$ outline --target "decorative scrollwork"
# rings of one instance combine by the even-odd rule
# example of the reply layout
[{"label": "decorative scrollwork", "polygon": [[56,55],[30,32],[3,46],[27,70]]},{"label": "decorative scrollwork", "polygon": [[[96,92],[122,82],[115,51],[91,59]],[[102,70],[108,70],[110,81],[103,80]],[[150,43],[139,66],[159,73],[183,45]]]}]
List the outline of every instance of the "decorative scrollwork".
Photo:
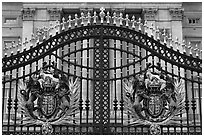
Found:
[{"label": "decorative scrollwork", "polygon": [[160,134],[161,130],[160,125],[173,124],[180,124],[179,122],[183,120],[178,116],[182,114],[185,107],[184,103],[185,97],[184,83],[182,81],[174,80],[167,76],[161,73],[159,74],[154,74],[148,69],[144,74],[140,74],[133,78],[133,77],[128,80],[127,79],[123,81],[124,93],[125,91],[124,98],[124,104],[125,110],[128,115],[132,115],[131,125],[150,125],[150,134]]},{"label": "decorative scrollwork", "polygon": [[78,79],[73,80],[73,78],[69,78],[62,74],[59,74],[56,70],[52,70],[45,67],[40,69],[39,73],[34,75],[26,82],[21,82],[21,85],[19,86],[19,90],[18,94],[20,111],[18,112],[24,115],[24,118],[20,121],[24,121],[23,125],[27,126],[32,125],[42,125],[42,134],[51,134],[53,131],[52,125],[67,124],[77,124],[73,122],[74,118],[71,116],[78,113],[79,91],[79,87],[80,85]]}]

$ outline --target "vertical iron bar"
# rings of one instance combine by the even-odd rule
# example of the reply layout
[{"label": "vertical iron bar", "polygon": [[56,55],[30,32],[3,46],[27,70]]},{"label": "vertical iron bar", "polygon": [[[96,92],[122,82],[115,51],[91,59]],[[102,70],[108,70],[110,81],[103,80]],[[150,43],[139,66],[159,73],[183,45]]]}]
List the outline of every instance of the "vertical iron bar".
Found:
[{"label": "vertical iron bar", "polygon": [[[115,113],[114,111],[115,115],[115,131],[117,131],[117,101],[118,103],[117,98],[116,83],[117,80],[115,80],[114,83],[114,102],[113,100],[114,104],[114,109]],[[116,47],[116,41],[114,38],[114,79],[116,79],[116,68],[115,70],[116,64],[116,49],[115,51]]]},{"label": "vertical iron bar", "polygon": [[17,125],[16,127],[16,123],[17,117],[16,119],[17,115],[18,103],[18,99],[17,94],[18,96],[17,92],[18,94],[18,79],[19,81],[18,77],[19,69],[18,67],[16,70],[16,93],[15,91],[16,95],[15,93],[14,107],[15,112],[14,125],[14,134],[16,134],[16,129]]},{"label": "vertical iron bar", "polygon": [[[62,60],[61,69],[62,73],[64,70],[64,61]],[[64,46],[61,47],[61,50],[62,54],[61,52],[63,58],[64,54]],[[61,133],[62,129],[62,126],[59,126],[59,131],[60,129],[59,133]]]},{"label": "vertical iron bar", "polygon": [[200,114],[199,112],[200,118],[200,128],[202,131],[202,106],[201,101],[202,103],[202,97],[201,93],[202,91],[200,89],[200,85],[201,87],[200,82],[201,82],[200,79],[200,75],[197,71],[198,83],[198,89],[199,103],[199,108]]},{"label": "vertical iron bar", "polygon": [[9,87],[9,91],[8,98],[9,96],[8,101],[8,107],[7,105],[8,111],[8,126],[7,131],[9,134],[10,130],[10,116],[11,114],[12,102],[11,94],[12,90],[11,92],[12,86],[12,70],[10,70],[10,77],[9,81],[10,79]]},{"label": "vertical iron bar", "polygon": [[[121,83],[121,90],[120,88],[121,94],[121,99],[120,103],[121,107],[120,106],[121,114],[121,119],[122,131],[123,134],[123,92],[122,79],[119,81],[121,81],[120,85]],[[121,56],[120,60],[120,64],[122,65],[123,55],[123,54],[124,53],[120,52],[120,58]],[[120,40],[120,49],[122,50],[123,47],[122,40]],[[122,68],[120,68],[121,77],[123,77]]]},{"label": "vertical iron bar", "polygon": [[[4,118],[6,115],[6,114],[5,111],[6,113],[6,108],[3,106],[6,104],[5,99],[6,86],[5,88],[6,82],[5,83],[6,79],[6,72],[2,72],[4,73],[3,76],[3,83],[2,81],[3,87],[2,100],[2,127],[3,129],[4,127],[3,128],[4,124]],[[2,128],[2,131],[3,132],[4,131]],[[4,109],[5,109],[5,110],[4,111]]]},{"label": "vertical iron bar", "polygon": [[[74,64],[77,64],[77,60],[75,59],[77,59],[76,52],[74,54]],[[74,65],[74,76],[78,75],[76,73],[76,65]],[[74,51],[76,51],[77,43],[75,41],[74,47]],[[75,125],[73,130],[75,134],[76,131],[75,127]],[[73,124],[74,123],[77,121],[73,120]],[[74,119],[75,118],[75,114],[73,114]],[[74,77],[74,79],[75,79],[75,78]],[[82,102],[81,101],[81,103],[82,103]]]},{"label": "vertical iron bar", "polygon": [[185,106],[187,118],[187,133],[190,134],[189,129],[189,101],[188,96],[188,92],[187,88],[188,90],[187,83],[187,71],[188,70],[184,69],[185,77],[185,96],[186,94],[185,102]]},{"label": "vertical iron bar", "polygon": [[[127,55],[126,61],[128,66],[127,69],[127,76],[131,75],[130,74],[130,73],[129,70],[130,72],[129,65],[129,59],[130,61],[129,57],[129,53],[126,53]],[[126,45],[127,51],[129,51],[129,45],[128,41]],[[130,133],[130,127],[128,125],[128,133]],[[129,122],[130,116],[128,114],[128,124]]]},{"label": "vertical iron bar", "polygon": [[196,113],[195,115],[196,105],[196,101],[194,95],[195,97],[194,92],[194,82],[193,71],[191,71],[191,77],[192,91],[192,101],[191,99],[192,104],[193,116],[193,122],[194,126],[193,124],[194,130],[194,134],[196,134],[196,118],[195,117]]},{"label": "vertical iron bar", "polygon": [[[80,112],[80,125],[82,124],[82,119],[83,107],[83,103],[82,92],[83,94],[82,89],[83,91],[82,84],[82,77],[80,80],[80,98],[79,102],[80,102],[79,106]],[[83,56],[83,52],[81,49],[81,53],[80,56],[81,54],[80,59],[81,65],[83,65],[83,58],[82,60]],[[83,40],[81,40],[81,44],[80,45],[82,50],[83,48]],[[81,78],[82,76],[82,68],[81,66],[80,73]],[[81,125],[80,128],[80,134],[82,130]]]},{"label": "vertical iron bar", "polygon": [[[89,76],[89,70],[88,67],[86,73],[87,71],[87,87],[86,91],[87,89],[86,102],[86,126],[87,124],[86,129],[87,134],[88,132],[88,130],[89,126],[88,128],[89,118],[89,101],[90,103],[89,98],[89,78],[88,80]],[[88,48],[87,53],[87,65],[89,68],[90,63],[89,65],[89,57],[90,59],[89,54],[89,39],[87,39],[87,50]]]},{"label": "vertical iron bar", "polygon": [[[180,82],[182,80],[181,76],[180,72],[181,74],[181,69],[178,65],[178,78]],[[183,125],[181,120],[181,127],[180,125],[181,130],[181,134],[183,134],[183,128],[182,124]],[[180,113],[180,116],[182,119],[182,112],[181,114],[182,111],[184,110],[180,111],[181,115]]]}]

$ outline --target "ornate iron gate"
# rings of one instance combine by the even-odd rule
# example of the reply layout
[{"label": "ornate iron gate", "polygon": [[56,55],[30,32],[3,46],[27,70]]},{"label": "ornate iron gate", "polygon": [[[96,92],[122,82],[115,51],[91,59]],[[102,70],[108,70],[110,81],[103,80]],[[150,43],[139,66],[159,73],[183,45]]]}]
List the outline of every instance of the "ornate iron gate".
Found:
[{"label": "ornate iron gate", "polygon": [[[127,15],[125,19],[121,15],[117,18],[115,12],[111,18],[108,11],[106,15],[102,7],[98,17],[95,11],[92,17],[89,12],[86,18],[82,12],[80,18],[71,19],[71,15],[66,23],[64,18],[61,24],[57,22],[55,28],[50,28],[43,35],[39,35],[34,47],[31,46],[29,50],[24,50],[8,57],[6,55],[2,60],[3,64],[2,109],[2,129],[3,134],[100,134],[154,134],[150,129],[152,125],[141,123],[135,125],[131,123],[132,117],[126,110],[128,104],[125,99],[126,93],[124,90],[124,81],[129,79],[139,74],[147,74],[147,69],[153,73],[162,74],[172,79],[178,79],[184,82],[185,103],[183,107],[185,112],[178,115],[179,119],[176,125],[169,124],[159,125],[160,130],[159,134],[202,134],[201,83],[201,75],[202,71],[201,66],[201,54],[195,49],[196,57],[193,57],[192,48],[187,49],[185,44],[182,45],[183,51],[179,50],[178,40],[175,42],[176,52],[173,48],[171,39],[166,42],[166,36],[163,37],[164,41],[160,41],[157,32],[157,40],[154,39],[153,32],[153,28],[147,26],[146,21],[143,25],[140,18],[138,23],[133,17],[131,21]],[[42,79],[42,93],[38,93],[37,99],[30,102],[19,100],[23,93],[21,82],[27,83],[27,88],[29,88],[28,83],[35,78],[39,81]],[[152,98],[150,103],[146,100],[147,105],[151,106],[153,101],[153,108],[148,109],[148,116],[154,118],[160,111],[162,106],[155,103],[159,98],[159,94],[146,94]],[[70,99],[64,102],[61,95],[58,93],[64,89],[58,89],[54,80],[67,83],[71,92],[67,93]],[[63,119],[70,109],[73,108],[73,113],[69,113],[70,119],[63,121]],[[25,106],[24,108],[30,115],[26,117],[22,108],[23,102]],[[33,104],[33,110],[30,111],[28,106],[29,103]],[[34,110],[34,106],[41,106],[40,111]],[[66,102],[74,101],[73,105],[67,104],[68,108],[66,108]],[[54,110],[56,106],[60,106],[60,101],[63,108]],[[34,94],[35,89],[28,96],[29,99]],[[73,107],[78,102],[78,110]],[[146,32],[152,31],[150,37]],[[32,115],[39,116],[36,120]],[[41,77],[46,75],[48,79]],[[68,80],[62,80],[63,76]],[[54,121],[48,121],[53,117]],[[64,122],[59,123],[59,119]],[[57,35],[52,36],[53,32]],[[32,84],[29,86],[34,88]],[[70,96],[75,94],[76,92],[76,96]],[[75,83],[71,80],[76,80]],[[76,89],[79,93],[77,95]],[[52,103],[57,101],[59,103]],[[41,39],[44,39],[41,43]]]}]

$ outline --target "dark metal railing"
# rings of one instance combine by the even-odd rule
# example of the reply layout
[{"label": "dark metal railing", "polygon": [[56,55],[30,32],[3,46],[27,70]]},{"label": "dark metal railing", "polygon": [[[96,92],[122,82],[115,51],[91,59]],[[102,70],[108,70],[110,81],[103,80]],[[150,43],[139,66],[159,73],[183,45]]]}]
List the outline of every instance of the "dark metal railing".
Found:
[{"label": "dark metal railing", "polygon": [[[6,56],[2,59],[3,65],[2,71],[3,76],[2,89],[2,134],[42,134],[41,126],[37,125],[33,126],[24,126],[21,120],[24,116],[20,113],[18,95],[19,82],[26,80],[41,69],[43,62],[47,62],[51,66],[53,61],[57,64],[56,68],[59,72],[72,77],[78,77],[80,80],[79,115],[73,115],[75,125],[53,125],[53,130],[52,134],[126,134],[131,135],[150,134],[148,126],[129,126],[127,120],[131,119],[130,115],[126,115],[124,112],[123,86],[122,82],[124,79],[146,71],[147,63],[152,63],[151,69],[153,72],[160,71],[172,78],[183,80],[185,84],[185,113],[178,115],[184,120],[178,125],[165,125],[161,126],[161,134],[172,134],[176,135],[191,134],[195,135],[202,134],[202,98],[201,89],[202,84],[201,80],[202,68],[201,69],[202,60],[186,53],[180,52],[168,47],[166,43],[163,44],[147,34],[143,34],[141,30],[134,30],[119,25],[107,24],[104,21],[103,24],[94,24],[73,28],[68,28],[55,36],[50,38],[42,43],[37,43],[37,45],[29,50],[25,50],[15,55]],[[159,68],[158,63],[162,65]]]}]

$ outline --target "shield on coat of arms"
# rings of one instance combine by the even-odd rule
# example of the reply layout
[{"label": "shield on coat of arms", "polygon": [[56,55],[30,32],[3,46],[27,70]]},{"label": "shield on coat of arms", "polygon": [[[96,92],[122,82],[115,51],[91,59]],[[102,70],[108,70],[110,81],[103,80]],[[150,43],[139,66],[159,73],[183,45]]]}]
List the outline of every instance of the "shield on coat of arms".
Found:
[{"label": "shield on coat of arms", "polygon": [[152,94],[149,96],[149,100],[147,102],[147,106],[148,110],[147,108],[149,114],[153,117],[158,117],[161,113],[163,109],[163,100],[159,97],[160,96],[156,94]]},{"label": "shield on coat of arms", "polygon": [[57,100],[55,96],[54,97],[54,93],[43,93],[41,98],[40,98],[38,103],[40,107],[41,111],[41,112],[44,116],[49,117],[53,115],[56,110],[57,104]]}]

